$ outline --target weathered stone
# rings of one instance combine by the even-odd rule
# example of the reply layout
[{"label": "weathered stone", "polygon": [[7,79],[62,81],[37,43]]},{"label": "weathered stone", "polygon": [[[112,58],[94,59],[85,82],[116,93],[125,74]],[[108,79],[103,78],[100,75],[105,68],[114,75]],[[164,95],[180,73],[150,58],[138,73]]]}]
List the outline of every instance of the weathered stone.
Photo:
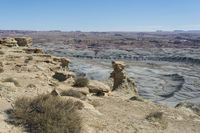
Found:
[{"label": "weathered stone", "polygon": [[59,63],[60,63],[60,67],[65,70],[68,70],[68,66],[70,62],[70,60],[66,58],[63,58],[53,57],[53,61]]},{"label": "weathered stone", "polygon": [[183,102],[179,103],[174,107],[179,108],[185,107],[183,108],[188,108],[194,112],[196,114],[200,116],[200,104],[198,105],[197,103],[196,105],[192,103],[186,102]]},{"label": "weathered stone", "polygon": [[107,93],[110,91],[110,87],[107,85],[101,82],[94,80],[90,80],[88,86],[90,94],[91,93],[100,93],[98,94],[102,93],[100,92]]},{"label": "weathered stone", "polygon": [[120,89],[121,91],[125,91],[125,93],[133,93],[131,94],[135,95],[137,94],[137,90],[136,85],[133,79],[128,78],[124,70],[125,66],[125,63],[121,61],[113,61],[112,64],[112,66],[114,70],[111,74],[110,77],[113,78],[114,82],[113,87],[113,92],[114,90],[118,90]]},{"label": "weathered stone", "polygon": [[17,41],[18,46],[26,46],[27,47],[32,45],[32,38],[30,37],[18,37],[14,39]]},{"label": "weathered stone", "polygon": [[124,83],[127,77],[126,76],[125,72],[123,71],[125,67],[125,66],[124,62],[118,61],[114,61],[112,62],[112,66],[114,70],[113,72],[112,72],[110,77],[114,79],[113,91],[114,90],[118,88],[118,87]]},{"label": "weathered stone", "polygon": [[17,42],[14,38],[8,37],[4,38],[1,39],[1,44],[8,47],[17,47],[18,45],[17,46]]}]

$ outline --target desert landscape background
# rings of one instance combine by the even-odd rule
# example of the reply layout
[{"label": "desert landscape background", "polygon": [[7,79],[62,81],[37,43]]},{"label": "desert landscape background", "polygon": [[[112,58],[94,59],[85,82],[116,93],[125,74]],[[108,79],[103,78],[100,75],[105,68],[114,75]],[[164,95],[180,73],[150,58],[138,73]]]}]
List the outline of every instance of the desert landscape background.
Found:
[{"label": "desert landscape background", "polygon": [[38,48],[42,48],[46,53],[58,56],[68,57],[72,59],[72,62],[69,68],[78,74],[85,74],[90,79],[101,80],[105,80],[109,78],[109,74],[112,70],[111,63],[112,60],[122,60],[126,62],[127,66],[127,74],[135,80],[138,86],[139,94],[146,99],[149,99],[155,102],[174,106],[180,102],[187,101],[198,104],[200,100],[200,83],[198,82],[200,79],[200,67],[199,69],[200,61],[200,31],[185,31],[163,32],[161,31],[153,32],[82,32],[78,31],[74,32],[49,31],[1,31],[1,37],[10,36],[31,36],[33,39],[33,47]]},{"label": "desert landscape background", "polygon": [[198,132],[200,127],[199,106],[199,100],[200,85],[198,81],[200,77],[199,60],[199,33],[183,32],[139,33],[117,32],[90,32],[32,31],[1,31],[0,50],[1,58],[0,67],[0,132],[4,133],[11,132],[21,133],[22,132],[37,132],[44,133],[48,132],[87,133],[99,133],[124,132],[129,133],[164,132],[168,133],[175,132]]}]

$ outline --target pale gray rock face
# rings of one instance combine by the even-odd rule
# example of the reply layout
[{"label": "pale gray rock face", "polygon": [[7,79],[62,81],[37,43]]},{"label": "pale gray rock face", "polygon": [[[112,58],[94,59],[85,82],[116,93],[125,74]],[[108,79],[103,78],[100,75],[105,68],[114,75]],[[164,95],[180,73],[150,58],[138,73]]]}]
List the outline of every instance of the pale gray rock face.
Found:
[{"label": "pale gray rock face", "polygon": [[[123,60],[127,65],[126,71],[128,76],[129,77],[134,79],[136,83],[138,90],[139,95],[146,99],[148,99],[158,103],[166,104],[172,106],[174,106],[180,102],[184,101],[188,101],[196,104],[200,104],[200,82],[199,84],[200,76],[200,70],[199,66],[200,62],[200,49],[196,49],[188,48],[184,49],[168,48],[160,48],[144,49],[136,48],[130,52],[119,50],[108,49],[108,50],[101,51],[94,57],[94,51],[84,50],[80,52],[69,48],[65,45],[58,45],[63,48],[58,51],[57,52],[58,46],[52,44],[44,46],[44,50],[48,53],[55,55],[71,57],[72,62],[69,66],[69,69],[74,71],[78,75],[86,75],[89,79],[98,80],[107,80],[109,77],[113,69],[111,64],[112,60],[117,59]],[[95,58],[90,59],[89,57],[93,57]]]},{"label": "pale gray rock face", "polygon": [[[200,83],[198,82],[200,79],[200,70],[198,66],[194,66],[179,64],[165,62],[161,63],[151,62],[151,65],[147,62],[140,63],[136,62],[129,62],[127,69],[127,75],[135,80],[137,85],[139,95],[146,99],[148,99],[158,103],[166,104],[171,106],[175,106],[178,103],[182,101],[189,101],[193,103],[200,103]],[[79,73],[84,73],[90,78],[98,80],[104,80],[109,78],[109,74],[112,70],[112,66],[108,64],[111,63],[107,61],[103,62],[97,61],[95,65],[93,60],[90,65],[88,61],[87,63],[82,62],[82,64],[78,61],[81,67],[74,62],[70,68],[74,70]]]}]

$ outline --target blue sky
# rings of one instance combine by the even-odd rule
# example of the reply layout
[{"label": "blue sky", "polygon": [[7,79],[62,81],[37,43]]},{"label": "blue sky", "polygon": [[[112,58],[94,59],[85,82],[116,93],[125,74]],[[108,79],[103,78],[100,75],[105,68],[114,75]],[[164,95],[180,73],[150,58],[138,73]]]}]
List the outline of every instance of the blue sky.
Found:
[{"label": "blue sky", "polygon": [[85,31],[144,31],[167,30],[200,30],[200,0],[0,0],[0,29],[17,30],[53,30],[74,31],[78,30]]}]

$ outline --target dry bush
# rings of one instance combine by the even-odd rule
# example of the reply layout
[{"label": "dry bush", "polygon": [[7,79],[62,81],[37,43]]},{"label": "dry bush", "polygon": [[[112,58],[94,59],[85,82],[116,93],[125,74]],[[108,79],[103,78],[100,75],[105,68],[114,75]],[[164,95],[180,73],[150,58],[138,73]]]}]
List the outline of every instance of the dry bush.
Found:
[{"label": "dry bush", "polygon": [[89,80],[87,78],[83,77],[78,77],[80,78],[76,78],[75,81],[74,86],[77,87],[85,87],[89,84]]},{"label": "dry bush", "polygon": [[16,79],[12,78],[7,78],[2,82],[11,82],[15,84],[15,86],[20,87],[20,85],[18,81]]},{"label": "dry bush", "polygon": [[154,123],[159,123],[162,129],[166,129],[168,125],[167,121],[163,118],[163,112],[153,112],[148,115],[146,117],[147,120]]},{"label": "dry bush", "polygon": [[64,101],[59,97],[57,97],[49,95],[41,95],[33,99],[29,98],[21,98],[16,101],[14,105],[14,108],[10,115],[14,120],[14,124],[20,125],[21,124],[25,126],[28,132],[41,133],[79,133],[80,131],[81,120],[76,110],[80,109],[84,108],[83,107],[82,103],[69,100]]}]

